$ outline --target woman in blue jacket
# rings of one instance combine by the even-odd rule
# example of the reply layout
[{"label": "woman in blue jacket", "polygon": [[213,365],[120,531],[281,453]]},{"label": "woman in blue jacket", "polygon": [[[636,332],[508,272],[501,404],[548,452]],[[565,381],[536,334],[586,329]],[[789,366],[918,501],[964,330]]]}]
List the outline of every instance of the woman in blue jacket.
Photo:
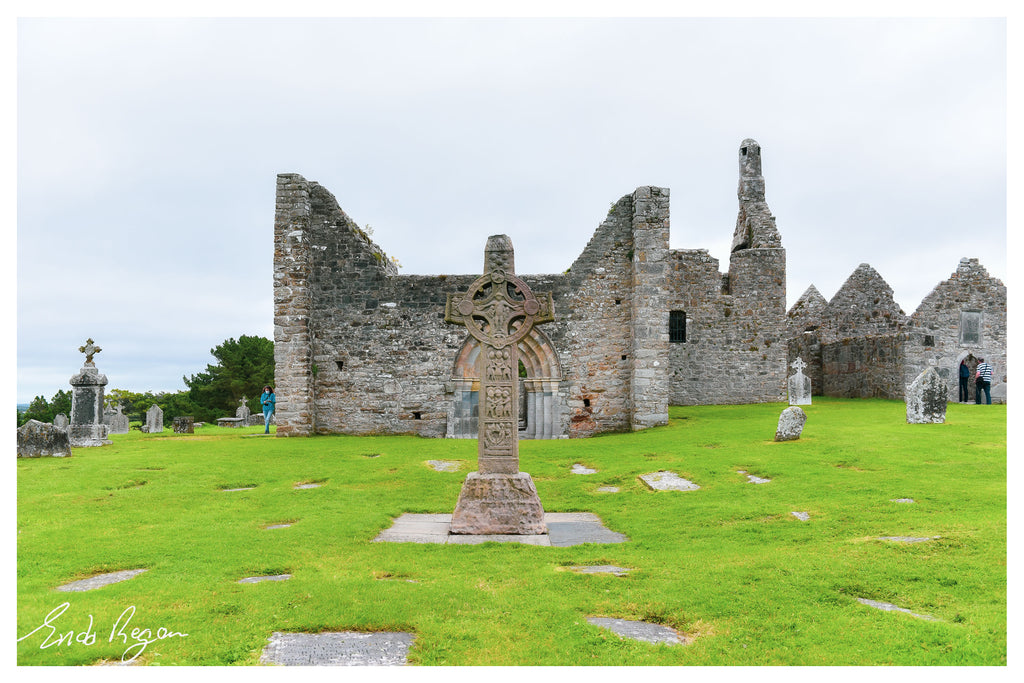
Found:
[{"label": "woman in blue jacket", "polygon": [[268,385],[263,387],[263,392],[260,399],[265,421],[265,434],[269,434],[270,417],[274,413],[276,400],[274,389]]}]

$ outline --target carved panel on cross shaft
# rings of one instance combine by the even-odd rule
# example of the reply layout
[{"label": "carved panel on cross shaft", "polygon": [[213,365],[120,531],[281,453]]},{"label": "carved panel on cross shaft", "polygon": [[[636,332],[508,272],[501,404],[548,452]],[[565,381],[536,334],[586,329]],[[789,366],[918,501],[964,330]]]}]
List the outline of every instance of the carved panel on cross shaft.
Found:
[{"label": "carved panel on cross shaft", "polygon": [[482,431],[485,451],[497,451],[503,453],[510,449],[513,443],[513,437],[515,434],[511,421],[491,421],[489,420],[484,422],[484,428]]},{"label": "carved panel on cross shaft", "polygon": [[487,388],[486,395],[485,412],[487,417],[496,418],[508,418],[512,417],[512,393],[511,388],[499,386],[491,386]]}]

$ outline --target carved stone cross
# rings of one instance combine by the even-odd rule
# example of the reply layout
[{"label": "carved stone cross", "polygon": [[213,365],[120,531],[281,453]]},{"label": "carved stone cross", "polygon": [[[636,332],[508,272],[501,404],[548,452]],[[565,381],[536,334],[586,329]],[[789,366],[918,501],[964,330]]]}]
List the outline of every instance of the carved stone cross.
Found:
[{"label": "carved stone cross", "polygon": [[796,373],[802,374],[803,369],[808,365],[798,356],[794,362],[790,365],[798,372]]},{"label": "carved stone cross", "polygon": [[535,295],[526,283],[514,274],[514,253],[510,239],[504,235],[489,237],[485,251],[484,274],[471,284],[465,294],[448,294],[445,320],[450,323],[463,325],[480,344],[477,366],[480,379],[479,403],[478,466],[480,474],[500,473],[513,474],[519,471],[518,454],[518,343],[536,325],[554,320],[552,294]]},{"label": "carved stone cross", "polygon": [[102,349],[94,345],[94,342],[90,337],[84,346],[78,348],[79,351],[86,354],[86,358],[85,365],[94,365],[93,360],[93,356],[101,351]]},{"label": "carved stone cross", "polygon": [[535,295],[526,283],[515,275],[512,242],[505,234],[489,237],[485,251],[484,274],[473,282],[465,293],[448,295],[445,318],[448,323],[464,325],[480,346],[477,362],[479,377],[478,470],[467,475],[449,527],[452,534],[543,534],[547,532],[543,508],[530,475],[519,471],[518,446],[518,342],[528,335],[533,326],[554,320],[552,294]]}]

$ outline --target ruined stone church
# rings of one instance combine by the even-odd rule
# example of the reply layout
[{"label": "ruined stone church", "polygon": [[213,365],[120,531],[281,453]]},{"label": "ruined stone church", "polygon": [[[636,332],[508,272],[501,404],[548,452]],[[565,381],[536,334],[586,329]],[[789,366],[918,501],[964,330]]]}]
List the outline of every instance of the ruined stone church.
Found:
[{"label": "ruined stone church", "polygon": [[[748,138],[739,146],[739,207],[727,272],[705,249],[669,249],[669,189],[644,186],[618,200],[569,269],[560,274],[519,275],[532,290],[552,292],[556,321],[534,329],[518,343],[520,363],[520,433],[522,438],[585,437],[604,432],[638,430],[668,423],[668,405],[731,404],[785,401],[789,365],[798,354],[807,364],[816,394],[902,398],[904,388],[926,367],[934,365],[949,382],[951,400],[956,400],[958,362],[983,357],[994,365],[993,400],[1006,400],[1006,288],[975,260],[963,259],[949,280],[938,285],[911,317],[904,314],[892,299],[892,290],[868,264],[862,264],[829,302],[813,286],[786,312],[786,253],[765,197],[760,145]],[[480,345],[464,329],[445,324],[446,294],[462,292],[480,275],[400,275],[394,263],[340,207],[329,190],[294,173],[277,177],[274,241],[274,322],[278,435],[345,434],[415,434],[434,437],[476,438],[479,380],[475,367]]]}]

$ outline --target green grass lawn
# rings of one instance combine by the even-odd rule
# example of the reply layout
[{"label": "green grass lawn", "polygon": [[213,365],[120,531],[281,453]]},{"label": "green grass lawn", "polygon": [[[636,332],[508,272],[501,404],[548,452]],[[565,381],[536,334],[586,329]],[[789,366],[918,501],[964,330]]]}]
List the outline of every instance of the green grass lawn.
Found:
[{"label": "green grass lawn", "polygon": [[[238,430],[207,426],[190,435],[115,434],[109,447],[75,449],[73,458],[18,459],[18,637],[31,633],[64,601],[68,609],[51,620],[62,643],[42,649],[46,628],[16,644],[19,665],[81,665],[120,658],[127,645],[108,636],[119,616],[133,605],[132,627],[189,634],[149,643],[139,660],[149,665],[255,665],[272,631],[399,630],[416,634],[409,662],[421,665],[1003,665],[1007,664],[1006,407],[951,404],[944,425],[907,425],[901,401],[816,399],[799,442],[772,442],[781,404],[672,408],[668,427],[588,439],[520,442],[520,468],[533,476],[546,512],[593,512],[630,542],[562,548],[490,543],[474,546],[371,542],[402,513],[451,513],[466,473],[475,469],[476,441],[394,437],[264,438],[261,427]],[[585,621],[589,615],[664,623],[692,637],[689,646],[665,646],[625,640]],[[131,580],[88,592],[58,593],[57,586],[101,572],[148,568]],[[637,477],[667,469],[702,486],[691,492],[650,491]],[[631,568],[626,576],[573,573],[568,566],[601,564]],[[857,597],[892,603],[936,621],[865,607]],[[425,463],[433,458],[463,462],[458,473],[436,472]],[[292,573],[289,581],[238,584],[246,576]],[[918,545],[877,540],[884,536],[941,537]],[[590,476],[570,473],[574,462],[599,470]],[[772,480],[752,485],[737,470]],[[294,484],[319,481],[320,488],[296,490]],[[796,519],[792,511],[809,512],[809,522]],[[621,487],[617,494],[596,491],[608,485]],[[285,521],[291,528],[264,528]]]}]

